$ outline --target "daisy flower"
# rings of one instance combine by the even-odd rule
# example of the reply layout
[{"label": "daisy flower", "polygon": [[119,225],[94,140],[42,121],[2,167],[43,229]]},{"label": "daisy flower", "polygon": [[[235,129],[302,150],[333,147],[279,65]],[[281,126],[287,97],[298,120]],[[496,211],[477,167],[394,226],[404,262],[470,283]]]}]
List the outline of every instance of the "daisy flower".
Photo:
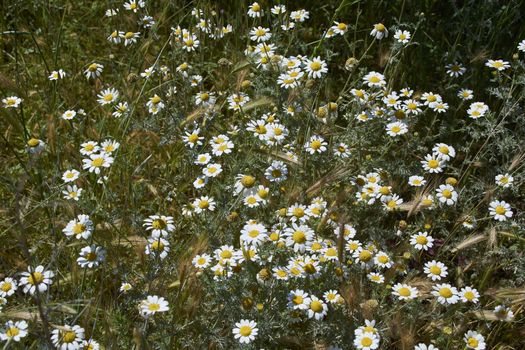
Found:
[{"label": "daisy flower", "polygon": [[364,76],[363,80],[368,87],[381,87],[385,85],[386,85],[386,83],[384,75],[374,71],[368,73]]},{"label": "daisy flower", "polygon": [[220,164],[216,163],[212,164],[207,164],[207,165],[203,170],[203,174],[206,176],[211,178],[216,177],[222,172],[222,167]]},{"label": "daisy flower", "polygon": [[28,272],[21,273],[21,277],[19,282],[22,287],[23,285],[23,292],[27,294],[28,292],[32,295],[36,293],[37,287],[39,293],[45,292],[52,283],[52,278],[54,277],[54,273],[51,271],[45,271],[44,266],[40,265],[33,269],[30,265],[28,268]]},{"label": "daisy flower", "polygon": [[315,135],[310,137],[309,141],[304,145],[304,147],[308,153],[312,155],[316,153],[322,153],[326,151],[327,147],[327,142],[321,136]]},{"label": "daisy flower", "polygon": [[377,334],[368,332],[365,332],[358,334],[354,340],[354,345],[356,349],[363,350],[370,350],[377,349],[379,346],[379,338]]},{"label": "daisy flower", "polygon": [[511,308],[507,307],[503,305],[497,305],[494,309],[494,313],[498,319],[498,320],[508,322],[512,321],[514,318],[514,314]]},{"label": "daisy flower", "polygon": [[66,183],[72,182],[79,178],[80,173],[76,170],[74,169],[70,169],[65,171],[62,176],[62,180]]},{"label": "daisy flower", "polygon": [[470,349],[479,350],[483,350],[486,348],[485,339],[481,334],[475,331],[469,330],[468,332],[464,334],[464,340],[467,348]]},{"label": "daisy flower", "polygon": [[91,268],[96,267],[102,263],[105,259],[106,251],[102,247],[94,245],[90,245],[85,247],[81,249],[79,256],[77,259],[77,264],[83,268]]},{"label": "daisy flower", "polygon": [[448,205],[454,205],[457,201],[458,195],[453,186],[447,184],[445,185],[440,185],[438,189],[436,189],[436,193],[437,192],[436,196],[440,202],[445,204]]},{"label": "daisy flower", "polygon": [[518,50],[522,52],[525,52],[525,40],[521,40],[523,41],[520,41],[517,47]]},{"label": "daisy flower", "polygon": [[241,231],[241,235],[240,238],[243,243],[250,245],[257,246],[266,241],[268,237],[267,230],[265,226],[259,223],[250,223],[250,222],[245,225]]},{"label": "daisy flower", "polygon": [[203,255],[197,255],[192,259],[192,263],[195,267],[199,269],[203,269],[207,268],[210,264],[212,260],[210,255],[206,254],[201,254]]},{"label": "daisy flower", "polygon": [[327,65],[325,61],[323,60],[318,56],[314,58],[310,60],[311,59],[307,59],[304,61],[305,67],[305,69],[307,73],[309,78],[315,78],[313,79],[320,78],[324,73],[325,75],[328,71]]},{"label": "daisy flower", "polygon": [[416,298],[418,295],[418,290],[414,287],[411,286],[407,284],[397,283],[392,288],[392,294],[396,296],[401,300],[408,300]]},{"label": "daisy flower", "polygon": [[85,329],[77,325],[72,327],[68,325],[64,325],[58,329],[53,329],[51,339],[56,348],[62,350],[74,350],[79,349],[84,339],[84,335]]},{"label": "daisy flower", "polygon": [[426,232],[418,232],[418,233],[411,235],[410,242],[410,244],[414,246],[415,249],[420,250],[425,250],[425,251],[432,247],[433,245],[434,238],[431,236]]},{"label": "daisy flower", "polygon": [[135,12],[135,13],[140,9],[145,7],[145,1],[141,0],[131,0],[129,1],[124,3],[124,5],[123,5],[126,10]]},{"label": "daisy flower", "polygon": [[453,147],[443,143],[438,143],[433,147],[432,151],[441,159],[445,161],[449,161],[450,159],[455,157],[456,153],[454,148]]},{"label": "daisy flower", "polygon": [[465,100],[469,100],[473,99],[473,91],[469,89],[464,88],[460,90],[459,89],[457,96],[461,99],[467,101]]},{"label": "daisy flower", "polygon": [[441,262],[435,261],[437,260],[433,260],[424,264],[424,273],[428,275],[426,276],[432,279],[432,281],[440,280],[448,275],[448,271],[447,273],[448,268]]},{"label": "daisy flower", "polygon": [[315,318],[316,320],[320,320],[324,318],[326,315],[328,311],[328,307],[326,303],[320,299],[315,296],[311,295],[310,300],[309,306],[307,312],[308,318]]},{"label": "daisy flower", "polygon": [[424,170],[430,173],[440,173],[442,172],[445,165],[445,163],[440,157],[435,154],[427,154],[421,162],[422,165]]},{"label": "daisy flower", "polygon": [[85,75],[87,79],[96,78],[100,76],[103,70],[104,66],[100,64],[96,63],[91,63],[84,72]]},{"label": "daisy flower", "polygon": [[79,188],[75,185],[72,186],[68,185],[65,191],[64,189],[62,192],[64,196],[62,197],[65,199],[78,201],[80,197],[83,190],[82,188]]},{"label": "daisy flower", "polygon": [[475,289],[471,287],[468,286],[461,289],[458,294],[462,302],[466,303],[467,302],[478,303],[480,295],[478,291]]},{"label": "daisy flower", "polygon": [[11,341],[18,342],[23,338],[27,336],[28,332],[28,325],[26,321],[14,321],[10,320],[5,323],[4,328],[0,332],[0,340],[11,342]]},{"label": "daisy flower", "polygon": [[253,320],[241,319],[239,322],[235,323],[235,327],[233,328],[232,333],[234,334],[234,338],[242,344],[248,344],[254,340],[258,333],[257,323]]},{"label": "daisy flower", "polygon": [[169,303],[162,297],[155,295],[148,295],[145,300],[142,300],[139,305],[141,313],[146,316],[154,315],[159,312],[165,312],[169,310]]},{"label": "daisy flower", "polygon": [[454,304],[458,302],[459,298],[457,288],[445,283],[446,284],[437,284],[433,286],[432,294],[438,298],[438,302],[443,305],[450,304]]},{"label": "daisy flower", "polygon": [[510,206],[507,202],[503,201],[495,200],[489,204],[489,213],[495,220],[500,221],[505,221],[513,216],[513,213]]},{"label": "daisy flower", "polygon": [[64,120],[73,120],[77,113],[75,110],[67,110],[62,114],[61,118]]},{"label": "daisy flower", "polygon": [[288,295],[288,307],[295,310],[305,310],[309,309],[311,299],[308,294],[302,290],[298,289],[294,290],[292,290]]},{"label": "daisy flower", "polygon": [[505,188],[511,187],[511,186],[513,183],[514,179],[510,174],[506,173],[504,174],[500,174],[495,177],[495,181],[497,185],[502,187]]},{"label": "daisy flower", "polygon": [[191,149],[198,145],[202,145],[202,141],[205,137],[200,136],[200,129],[198,128],[194,130],[190,132],[191,131],[184,131],[184,135],[182,138],[184,143]]},{"label": "daisy flower", "polygon": [[66,76],[66,72],[64,70],[60,69],[57,71],[52,71],[48,78],[49,80],[54,81],[61,79],[62,79]]},{"label": "daisy flower", "polygon": [[273,161],[271,165],[265,170],[265,176],[268,181],[278,183],[284,181],[287,177],[288,171],[287,167],[285,163],[281,161]]},{"label": "daisy flower", "polygon": [[303,224],[299,224],[293,223],[291,227],[286,228],[284,231],[284,236],[286,239],[285,244],[290,247],[296,252],[304,252],[306,248],[306,244],[313,239],[314,231],[308,226]]},{"label": "daisy flower", "polygon": [[119,290],[123,293],[125,293],[131,290],[132,288],[133,290],[133,286],[129,283],[127,282],[123,282],[120,287]]},{"label": "daisy flower", "polygon": [[439,350],[438,348],[431,344],[429,345],[427,345],[423,343],[418,343],[414,348],[414,350]]},{"label": "daisy flower", "polygon": [[2,281],[0,281],[0,297],[4,298],[13,295],[14,293],[17,289],[17,284],[15,280],[11,278],[7,277]]},{"label": "daisy flower", "polygon": [[30,138],[27,142],[26,145],[27,151],[32,154],[38,154],[44,150],[46,146],[45,142],[39,139],[34,138]]},{"label": "daisy flower", "polygon": [[195,199],[192,204],[194,208],[194,211],[199,214],[204,212],[207,211],[214,211],[215,209],[215,202],[213,198],[214,197],[205,196],[201,196],[203,197],[197,198]]},{"label": "daisy flower", "polygon": [[451,77],[458,77],[462,75],[466,72],[466,69],[461,63],[455,62],[454,63],[446,65],[445,69],[446,68],[447,69],[446,73]]},{"label": "daisy flower", "polygon": [[397,30],[394,35],[394,38],[399,42],[405,44],[409,42],[411,38],[411,34],[409,31],[405,30]]},{"label": "daisy flower", "polygon": [[399,136],[397,135],[402,135],[408,132],[408,128],[406,124],[402,122],[393,122],[388,124],[387,124],[385,129],[386,129],[388,135],[394,137]]},{"label": "daisy flower", "polygon": [[508,69],[506,68],[510,68],[510,66],[509,62],[499,59],[495,60],[491,59],[489,59],[485,64],[486,67],[492,68],[498,71],[502,71]]},{"label": "daisy flower", "polygon": [[241,93],[236,93],[229,96],[228,96],[227,100],[229,105],[229,109],[236,111],[241,109],[246,103],[250,101],[250,98],[245,93],[239,92]]},{"label": "daisy flower", "polygon": [[74,235],[76,239],[81,239],[79,238],[88,239],[91,235],[94,228],[93,223],[88,215],[80,214],[74,219],[68,222],[67,226],[63,230],[64,234],[69,237]]},{"label": "daisy flower", "polygon": [[4,106],[4,108],[17,108],[20,104],[22,101],[22,99],[16,96],[12,96],[2,99],[2,102]]},{"label": "daisy flower", "polygon": [[100,174],[102,168],[109,168],[115,159],[109,155],[105,153],[101,153],[99,154],[90,154],[88,159],[83,159],[83,169],[87,169],[90,173]]},{"label": "daisy flower", "polygon": [[375,24],[370,34],[372,36],[376,39],[380,40],[386,37],[388,37],[388,31],[384,24],[380,23],[376,23],[378,24]]},{"label": "daisy flower", "polygon": [[260,3],[254,2],[249,7],[249,9],[247,13],[249,17],[253,18],[257,18],[261,17],[264,13],[264,12],[259,4]]},{"label": "daisy flower", "polygon": [[421,176],[413,175],[415,176],[410,176],[408,182],[409,185],[415,187],[421,187],[425,185],[426,184],[426,180]]},{"label": "daisy flower", "polygon": [[104,105],[110,104],[118,100],[119,94],[119,93],[116,89],[112,88],[107,88],[109,89],[102,90],[100,94],[97,95],[99,104]]},{"label": "daisy flower", "polygon": [[252,28],[249,34],[250,34],[250,39],[253,41],[260,42],[264,42],[270,39],[272,35],[269,29],[258,26],[259,27]]}]

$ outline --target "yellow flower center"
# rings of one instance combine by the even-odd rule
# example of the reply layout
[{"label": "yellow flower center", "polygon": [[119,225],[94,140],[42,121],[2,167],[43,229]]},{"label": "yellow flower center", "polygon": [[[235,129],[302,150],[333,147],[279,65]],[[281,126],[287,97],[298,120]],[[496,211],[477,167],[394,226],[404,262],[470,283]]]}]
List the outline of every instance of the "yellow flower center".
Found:
[{"label": "yellow flower center", "polygon": [[12,286],[13,285],[9,282],[4,282],[2,285],[1,289],[3,292],[7,292],[11,290]]},{"label": "yellow flower center", "polygon": [[152,250],[157,250],[161,251],[164,250],[164,244],[161,242],[157,240],[157,241],[152,242],[151,247]]},{"label": "yellow flower center", "polygon": [[245,337],[249,336],[252,332],[252,328],[250,326],[244,325],[239,328],[239,334],[244,337]]},{"label": "yellow flower center", "polygon": [[249,231],[248,235],[253,238],[255,238],[259,236],[260,232],[257,230],[253,230]]},{"label": "yellow flower center", "polygon": [[369,250],[363,249],[359,254],[359,260],[364,261],[364,262],[368,261],[372,258],[372,254]]},{"label": "yellow flower center", "polygon": [[[39,272],[33,272],[33,274],[28,276],[28,283],[32,285],[38,284],[42,282],[43,282],[44,278],[43,274]],[[34,280],[33,278],[34,275]]]},{"label": "yellow flower center", "polygon": [[447,199],[452,197],[452,191],[451,191],[447,189],[443,190],[442,193],[443,197],[447,198]]},{"label": "yellow flower center", "polygon": [[15,336],[19,335],[20,331],[17,327],[9,327],[6,332],[6,336],[9,338],[15,337]]},{"label": "yellow flower center", "polygon": [[81,223],[78,223],[73,226],[73,233],[76,234],[80,234],[86,230],[86,225]]},{"label": "yellow flower center", "polygon": [[199,203],[199,208],[202,209],[207,209],[209,206],[209,201],[207,200],[201,200]]},{"label": "yellow flower center", "polygon": [[157,95],[156,95],[152,98],[151,99],[152,104],[159,104],[157,103],[161,102],[161,98]]},{"label": "yellow flower center", "polygon": [[310,307],[311,310],[317,313],[321,312],[323,310],[323,306],[322,303],[316,300],[315,300],[311,302]]},{"label": "yellow flower center", "polygon": [[347,29],[347,25],[344,23],[339,23],[337,26],[339,30],[343,31]]},{"label": "yellow flower center", "polygon": [[148,310],[154,312],[159,310],[160,309],[160,305],[157,303],[150,303],[148,306]]},{"label": "yellow flower center", "polygon": [[107,102],[111,102],[113,100],[114,96],[112,93],[110,93],[106,94],[103,98],[103,100]]},{"label": "yellow flower center", "polygon": [[376,76],[372,76],[369,78],[369,82],[376,84],[380,82],[380,78]]},{"label": "yellow flower center", "polygon": [[429,168],[433,169],[438,168],[439,164],[440,163],[436,160],[434,159],[430,159],[432,160],[429,160],[427,164]]},{"label": "yellow flower center", "polygon": [[310,63],[310,69],[314,71],[316,71],[320,70],[322,65],[321,64],[320,62],[316,61]]},{"label": "yellow flower center", "polygon": [[194,143],[198,140],[199,136],[196,134],[192,134],[188,137],[188,141],[192,142],[190,143]]},{"label": "yellow flower center", "polygon": [[232,252],[228,250],[225,250],[220,253],[220,257],[224,259],[229,259],[233,256]]},{"label": "yellow flower center", "polygon": [[469,346],[473,348],[477,348],[479,344],[479,342],[476,338],[472,337],[470,337],[467,342]]},{"label": "yellow flower center", "polygon": [[298,230],[293,233],[292,238],[295,243],[302,244],[306,242],[306,236],[304,232],[299,230]]},{"label": "yellow flower center", "polygon": [[506,210],[504,206],[500,205],[498,205],[497,207],[496,205],[495,211],[498,215],[502,215],[506,213]]},{"label": "yellow flower center", "polygon": [[321,141],[317,140],[315,140],[311,142],[310,147],[315,150],[318,150],[322,145]]},{"label": "yellow flower center", "polygon": [[410,289],[406,287],[403,287],[398,290],[398,293],[400,296],[407,297],[411,295],[411,293]]},{"label": "yellow flower center", "polygon": [[27,141],[27,145],[31,147],[35,147],[39,145],[40,141],[38,139],[32,138]]},{"label": "yellow flower center", "polygon": [[98,157],[92,160],[92,166],[97,167],[101,167],[104,163],[104,158],[102,157]]},{"label": "yellow flower center", "polygon": [[469,291],[465,292],[463,296],[465,297],[465,299],[469,300],[473,300],[475,297],[474,293],[472,291]]},{"label": "yellow flower center", "polygon": [[387,263],[389,260],[388,256],[384,255],[382,255],[378,257],[378,261],[383,264]]},{"label": "yellow flower center", "polygon": [[439,295],[445,298],[449,298],[452,297],[453,294],[450,288],[446,287],[439,289]]},{"label": "yellow flower center", "polygon": [[89,261],[95,261],[97,257],[97,254],[94,252],[90,252],[85,255],[85,259]]},{"label": "yellow flower center", "polygon": [[97,71],[98,67],[99,66],[95,63],[91,63],[93,64],[89,65],[88,69],[90,72],[94,72]]},{"label": "yellow flower center", "polygon": [[440,267],[436,265],[434,265],[429,268],[429,272],[434,275],[440,275],[442,271]]},{"label": "yellow flower center", "polygon": [[361,340],[361,345],[365,347],[368,347],[372,345],[373,344],[373,340],[371,338],[367,337],[363,337]]},{"label": "yellow flower center", "polygon": [[421,235],[416,238],[416,242],[421,245],[423,245],[427,244],[428,240],[426,236]]},{"label": "yellow flower center", "polygon": [[76,333],[73,331],[66,331],[62,333],[62,342],[65,343],[71,343],[75,341],[76,337]]},{"label": "yellow flower center", "polygon": [[298,305],[303,303],[303,297],[299,295],[295,295],[293,299],[292,300],[294,304]]},{"label": "yellow flower center", "polygon": [[386,29],[384,25],[381,23],[379,23],[375,25],[375,29],[378,31],[384,31]]}]

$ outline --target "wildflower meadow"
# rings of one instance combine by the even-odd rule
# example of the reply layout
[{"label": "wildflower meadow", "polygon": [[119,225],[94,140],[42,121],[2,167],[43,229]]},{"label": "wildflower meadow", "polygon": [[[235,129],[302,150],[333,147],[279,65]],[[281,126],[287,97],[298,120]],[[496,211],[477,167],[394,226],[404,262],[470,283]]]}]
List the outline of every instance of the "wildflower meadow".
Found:
[{"label": "wildflower meadow", "polygon": [[525,350],[525,1],[519,0],[376,0],[277,1],[147,0],[68,1],[64,0],[4,0],[0,5],[0,349],[122,349],[286,349]]}]

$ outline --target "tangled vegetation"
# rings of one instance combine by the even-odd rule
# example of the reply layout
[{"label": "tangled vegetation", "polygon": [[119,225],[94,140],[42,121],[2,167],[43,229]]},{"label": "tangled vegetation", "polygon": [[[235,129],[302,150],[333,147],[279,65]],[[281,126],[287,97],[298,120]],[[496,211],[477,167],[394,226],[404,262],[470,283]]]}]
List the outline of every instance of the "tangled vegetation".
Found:
[{"label": "tangled vegetation", "polygon": [[1,129],[0,212],[0,339],[3,349],[418,349],[525,349],[525,237],[524,233],[525,187],[525,3],[518,1],[352,0],[283,2],[130,0],[114,1],[12,1],[4,2],[1,26],[0,117]]}]

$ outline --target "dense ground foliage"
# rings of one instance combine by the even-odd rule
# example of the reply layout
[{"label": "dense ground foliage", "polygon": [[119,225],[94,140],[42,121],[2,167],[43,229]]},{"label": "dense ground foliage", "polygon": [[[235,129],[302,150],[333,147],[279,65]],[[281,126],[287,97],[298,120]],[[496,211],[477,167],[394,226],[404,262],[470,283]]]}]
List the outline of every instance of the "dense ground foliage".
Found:
[{"label": "dense ground foliage", "polygon": [[4,349],[387,349],[523,349],[525,345],[525,259],[524,254],[525,166],[525,30],[523,1],[363,1],[355,0],[282,2],[129,0],[125,1],[32,1],[4,1],[1,22],[0,119],[1,126],[0,211],[0,339]]}]

